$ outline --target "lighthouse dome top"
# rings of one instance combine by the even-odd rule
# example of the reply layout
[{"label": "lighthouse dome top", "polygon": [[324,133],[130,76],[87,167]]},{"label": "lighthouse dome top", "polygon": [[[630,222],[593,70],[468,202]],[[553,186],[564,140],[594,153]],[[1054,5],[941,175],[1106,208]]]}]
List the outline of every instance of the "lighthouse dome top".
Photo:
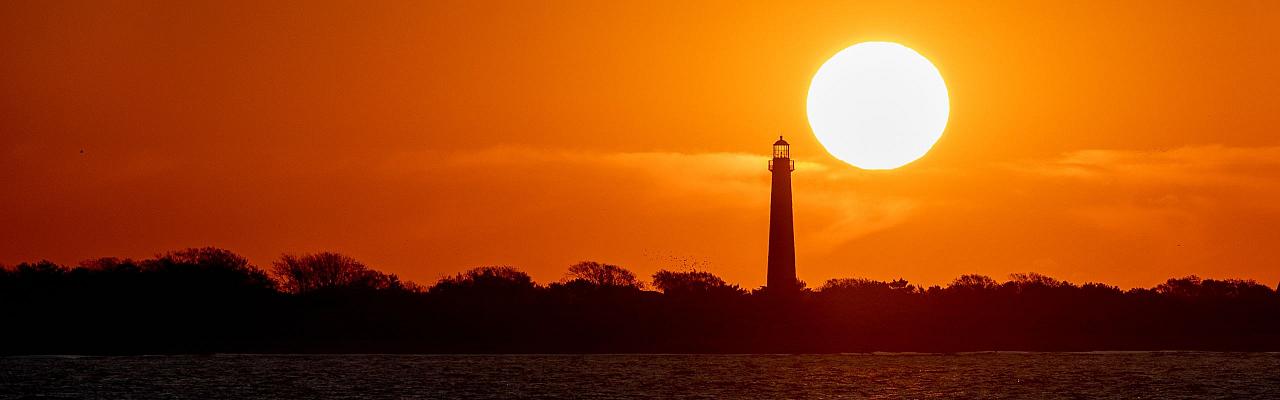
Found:
[{"label": "lighthouse dome top", "polygon": [[789,158],[789,145],[780,135],[779,138],[772,146],[773,150],[773,158],[777,159],[782,158]]}]

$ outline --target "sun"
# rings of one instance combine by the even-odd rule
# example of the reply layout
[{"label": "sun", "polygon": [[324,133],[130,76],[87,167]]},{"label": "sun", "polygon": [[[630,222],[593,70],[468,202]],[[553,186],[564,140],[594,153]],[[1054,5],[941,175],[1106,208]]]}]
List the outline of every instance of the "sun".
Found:
[{"label": "sun", "polygon": [[901,167],[925,155],[941,136],[948,121],[949,103],[947,88],[937,68],[926,58],[910,48],[892,42],[864,42],[844,49],[825,62],[814,76],[810,86],[807,101],[808,120],[815,135],[828,152],[838,159],[860,168],[880,170]]}]

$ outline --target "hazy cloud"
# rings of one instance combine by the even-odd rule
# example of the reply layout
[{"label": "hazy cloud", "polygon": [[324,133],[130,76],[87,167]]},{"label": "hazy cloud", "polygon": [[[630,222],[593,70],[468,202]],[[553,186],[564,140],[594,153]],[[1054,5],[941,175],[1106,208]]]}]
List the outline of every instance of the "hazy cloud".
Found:
[{"label": "hazy cloud", "polygon": [[[672,201],[689,201],[701,203],[689,205],[671,203],[662,205],[672,207],[714,208],[730,212],[748,210],[764,213],[768,206],[770,174],[767,170],[767,157],[759,154],[727,153],[634,152],[592,153],[507,147],[459,155],[451,159],[456,165],[467,168],[491,168],[497,166],[532,168],[549,164],[570,164],[595,170],[610,170],[606,174],[626,173],[645,178],[652,186],[636,189],[651,194],[669,193]],[[798,239],[806,241],[806,251],[822,252],[866,234],[891,227],[909,218],[919,202],[905,197],[873,194],[856,186],[862,179],[855,179],[847,173],[834,170],[825,164],[800,161],[797,166],[794,185],[818,190],[795,190]]]},{"label": "hazy cloud", "polygon": [[1056,159],[1010,164],[1008,166],[1017,170],[1045,176],[1100,180],[1147,185],[1170,184],[1219,185],[1243,186],[1262,184],[1276,184],[1280,171],[1280,146],[1270,147],[1230,147],[1218,145],[1187,147],[1161,151],[1115,150],[1094,149],[1069,152]]}]

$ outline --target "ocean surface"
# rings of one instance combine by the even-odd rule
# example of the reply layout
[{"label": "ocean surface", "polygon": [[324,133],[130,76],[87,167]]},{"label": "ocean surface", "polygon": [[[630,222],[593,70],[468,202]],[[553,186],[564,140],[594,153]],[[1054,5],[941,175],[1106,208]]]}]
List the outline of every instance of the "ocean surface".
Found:
[{"label": "ocean surface", "polygon": [[1109,398],[1280,399],[1280,353],[1129,352],[1083,353],[997,353],[947,354],[751,355],[238,355],[109,357],[45,356],[0,358],[0,398],[100,398],[105,399],[164,398],[214,399],[219,398],[804,398]]}]

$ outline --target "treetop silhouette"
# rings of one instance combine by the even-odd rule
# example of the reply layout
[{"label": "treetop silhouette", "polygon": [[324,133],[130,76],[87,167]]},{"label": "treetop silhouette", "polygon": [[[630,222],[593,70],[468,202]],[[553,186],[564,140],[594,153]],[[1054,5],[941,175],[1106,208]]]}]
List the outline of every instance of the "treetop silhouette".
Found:
[{"label": "treetop silhouette", "polygon": [[482,266],[443,278],[426,289],[372,268],[351,257],[333,252],[281,256],[267,273],[233,252],[215,248],[196,248],[164,253],[142,261],[107,257],[82,261],[74,269],[46,261],[0,268],[0,318],[15,329],[0,330],[0,354],[139,354],[231,352],[416,352],[420,353],[741,352],[975,351],[980,350],[1280,350],[1280,293],[1252,280],[1175,278],[1150,288],[1121,289],[1101,283],[1076,284],[1035,273],[1012,274],[1004,283],[983,275],[962,275],[946,286],[921,287],[900,279],[887,282],[861,278],[832,278],[816,289],[775,295],[765,289],[748,292],[706,270],[660,270],[652,275],[652,292],[631,271],[617,265],[585,260],[567,267],[564,281],[541,285],[513,266]]}]

